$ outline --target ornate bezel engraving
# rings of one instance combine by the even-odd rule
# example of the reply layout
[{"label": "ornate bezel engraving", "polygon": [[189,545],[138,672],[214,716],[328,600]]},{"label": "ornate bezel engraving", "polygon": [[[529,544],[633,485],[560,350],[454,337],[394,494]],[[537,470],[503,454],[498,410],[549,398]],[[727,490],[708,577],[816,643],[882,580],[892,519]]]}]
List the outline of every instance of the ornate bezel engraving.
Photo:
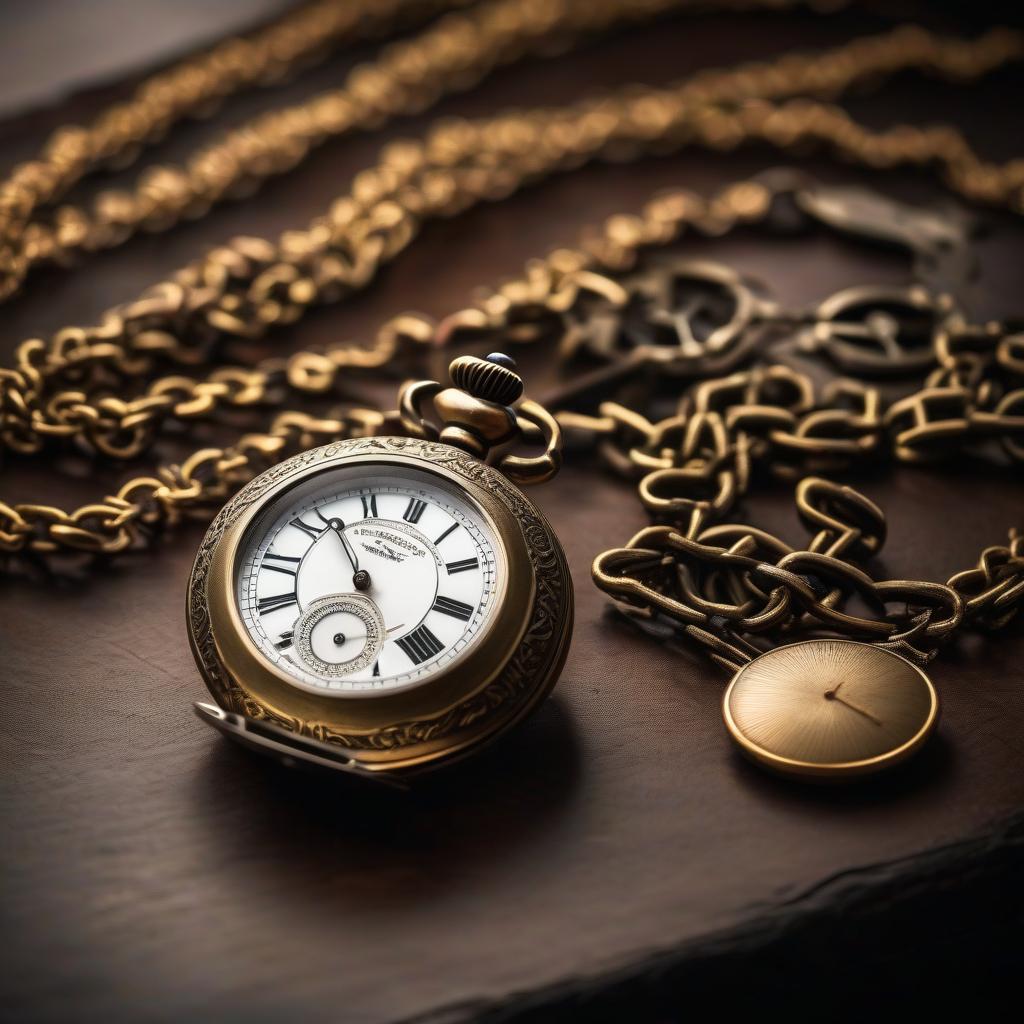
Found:
[{"label": "ornate bezel engraving", "polygon": [[[572,622],[572,586],[562,548],[540,511],[516,487],[495,470],[449,445],[417,439],[385,437],[351,439],[303,452],[255,477],[223,508],[209,528],[195,560],[188,591],[187,618],[192,649],[211,695],[222,708],[270,721],[312,738],[345,746],[375,768],[401,768],[456,755],[492,737],[523,716],[551,690],[567,654]],[[503,626],[481,641],[484,650],[472,665],[455,665],[410,696],[369,696],[362,702],[313,697],[275,680],[272,666],[253,657],[233,612],[234,554],[242,532],[265,503],[309,476],[356,462],[395,462],[412,463],[446,477],[467,491],[493,519],[510,564],[510,584],[500,611]]]}]

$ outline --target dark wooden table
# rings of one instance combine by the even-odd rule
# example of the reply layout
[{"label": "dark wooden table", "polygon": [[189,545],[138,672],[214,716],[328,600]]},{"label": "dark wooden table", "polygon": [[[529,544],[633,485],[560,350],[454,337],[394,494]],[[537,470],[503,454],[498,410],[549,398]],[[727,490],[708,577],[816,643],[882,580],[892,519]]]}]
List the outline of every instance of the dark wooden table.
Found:
[{"label": "dark wooden table", "polygon": [[[690,648],[652,641],[612,613],[588,579],[594,552],[621,542],[644,522],[630,488],[581,463],[535,494],[567,545],[579,601],[574,645],[558,691],[539,714],[469,769],[452,773],[405,797],[285,772],[220,740],[191,716],[190,703],[205,694],[186,645],[184,587],[201,525],[178,531],[152,551],[82,576],[5,576],[0,593],[3,735],[3,975],[0,1016],[12,1020],[453,1021],[476,1015],[676,1020],[701,996],[764,1008],[835,995],[837,1012],[916,990],[993,999],[1020,961],[1018,859],[1024,782],[1024,643],[1019,626],[997,639],[971,638],[944,654],[933,671],[945,705],[939,737],[916,762],[887,780],[849,790],[796,787],[767,778],[735,757],[719,721],[722,675]],[[367,337],[385,317],[406,308],[440,315],[608,213],[636,208],[655,188],[681,184],[702,190],[781,161],[765,150],[726,156],[694,152],[631,166],[596,166],[433,226],[369,290],[340,308],[325,308],[271,341],[278,351]],[[74,271],[41,273],[2,313],[4,359],[22,339],[93,319],[217,241],[237,233],[268,235],[314,217],[389,138],[422,130],[422,118],[325,146],[288,177],[167,236],[141,238]],[[794,14],[678,19],[589,44],[576,55],[500,72],[470,96],[445,101],[437,112],[479,114],[509,105],[561,101],[622,80],[668,81],[697,67],[833,42],[886,24],[872,15],[849,13],[822,20]],[[911,469],[863,485],[889,512],[892,530],[881,565],[889,572],[944,580],[1022,519],[1021,482],[962,469],[953,478]],[[847,284],[904,280],[906,268],[892,256],[818,235],[784,242],[742,238],[695,250],[763,277],[783,299],[806,302]],[[876,125],[900,119],[957,121],[986,155],[1003,158],[1020,149],[1022,71],[1001,73],[969,93],[912,77],[898,79],[883,99],[854,97],[855,114]],[[124,471],[104,464],[56,477],[53,465],[10,459],[4,467],[3,499],[72,503],[113,489]],[[983,250],[982,313],[999,316],[1022,311],[1020,225],[995,214]],[[86,118],[127,86],[105,86],[0,125],[0,153],[6,165],[31,154],[54,124]],[[231,104],[214,124],[191,125],[159,152],[170,159],[272,100],[263,93]],[[925,202],[943,197],[932,181],[910,176],[874,178],[811,160],[806,166],[833,180],[853,177]],[[781,487],[752,501],[750,518],[797,541],[801,535],[787,490]],[[74,47],[76,18],[104,16],[101,3],[54,6],[53,33]],[[339,81],[357,53],[306,75],[282,93],[292,98]],[[553,365],[538,356],[525,367],[538,393],[553,380]],[[2,47],[17,46],[17,12],[5,7],[0,22]],[[953,986],[953,964],[970,989]]]}]

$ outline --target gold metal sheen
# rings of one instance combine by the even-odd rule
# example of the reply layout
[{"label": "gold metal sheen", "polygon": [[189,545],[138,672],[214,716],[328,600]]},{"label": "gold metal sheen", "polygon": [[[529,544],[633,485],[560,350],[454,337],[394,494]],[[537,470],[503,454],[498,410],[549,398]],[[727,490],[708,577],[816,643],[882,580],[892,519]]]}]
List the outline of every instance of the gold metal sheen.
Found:
[{"label": "gold metal sheen", "polygon": [[939,704],[936,691],[923,671],[895,654],[864,643],[838,639],[816,639],[775,648],[752,660],[735,674],[723,698],[723,713],[729,733],[742,752],[762,765],[782,774],[833,779],[870,774],[885,769],[909,757],[928,739],[938,722]]},{"label": "gold metal sheen", "polygon": [[[572,587],[562,548],[542,515],[524,495],[496,471],[450,446],[416,439],[385,437],[349,440],[304,452],[256,478],[228,503],[211,526],[196,559],[189,587],[188,624],[193,651],[213,698],[226,711],[266,720],[317,740],[336,744],[353,753],[364,766],[379,770],[399,770],[450,759],[482,744],[529,712],[553,687],[567,652],[572,628]],[[407,466],[432,474],[456,487],[485,516],[499,541],[504,583],[497,608],[478,639],[464,654],[420,686],[394,691],[340,696],[304,690],[259,652],[241,621],[236,596],[238,555],[248,527],[267,505],[312,478],[353,465],[372,473],[375,468]]]},{"label": "gold metal sheen", "polygon": [[[817,475],[884,461],[927,462],[987,444],[1014,466],[1024,461],[1024,336],[1010,325],[969,323],[932,264],[958,251],[958,230],[948,217],[903,209],[865,191],[815,188],[792,171],[733,183],[707,199],[682,190],[654,197],[639,214],[613,217],[580,248],[557,250],[473,306],[436,323],[411,313],[389,319],[368,347],[348,345],[245,365],[219,365],[242,343],[299,320],[314,303],[338,301],[366,284],[417,235],[421,225],[590,161],[697,147],[729,151],[746,142],[802,151],[813,145],[868,168],[935,167],[960,198],[1024,212],[1024,162],[986,163],[954,128],[901,125],[877,132],[854,122],[833,100],[848,88],[909,68],[969,81],[1024,55],[1022,33],[996,29],[975,40],[946,39],[910,25],[814,54],[704,72],[663,88],[625,88],[566,106],[437,123],[419,140],[392,143],[313,224],[273,241],[237,237],[89,327],[71,327],[19,345],[12,368],[0,368],[0,447],[27,457],[70,446],[110,460],[137,460],[166,432],[252,406],[282,409],[268,428],[132,478],[115,493],[75,509],[0,501],[0,550],[16,556],[113,555],[140,547],[187,515],[204,515],[230,498],[208,532],[189,583],[189,632],[198,663],[220,708],[348,749],[369,770],[403,770],[472,751],[528,712],[553,686],[570,640],[573,596],[563,553],[548,524],[513,483],[543,481],[559,469],[563,429],[592,447],[612,469],[632,479],[654,524],[594,561],[594,581],[640,620],[666,619],[736,673],[723,705],[729,732],[747,754],[782,773],[837,777],[872,772],[910,755],[934,728],[939,704],[919,664],[964,625],[1001,628],[1024,603],[1024,533],[1018,530],[946,582],[873,578],[863,566],[884,544],[885,516],[866,496]],[[354,72],[343,88],[259,118],[178,168],[152,168],[133,190],[101,193],[90,207],[51,206],[85,174],[126,155],[209,102],[293,67],[341,39],[379,32],[393,22],[462,3],[314,3],[243,43],[229,41],[154,80],[87,129],[68,128],[0,184],[0,300],[16,291],[35,266],[114,246],[138,230],[163,230],[271,174],[284,173],[324,139],[424,108],[432,99],[550,42],[667,10],[676,0],[492,0],[451,15]],[[506,592],[479,642],[422,688],[343,699],[298,688],[259,653],[238,619],[234,577],[242,535],[264,504],[312,477],[343,466],[413,465],[457,485],[489,520],[503,549]],[[646,258],[686,235],[715,238],[737,227],[767,225],[786,203],[839,230],[903,245],[938,287],[848,289],[809,312],[786,314],[727,269],[706,263],[653,267]],[[643,400],[564,409],[558,417],[526,399],[512,413],[509,375],[469,360],[462,392],[425,380],[405,388],[396,412],[351,407],[322,418],[285,406],[291,396],[330,395],[344,378],[420,366],[436,348],[492,338],[511,343],[556,342],[566,363],[583,355],[609,364],[598,385],[637,373],[692,381],[669,416],[655,421]],[[802,347],[861,377],[894,369],[922,376],[912,392],[890,402],[868,380],[816,381],[784,365],[747,365],[771,328],[786,324]],[[731,517],[758,468],[796,481],[796,507],[812,538],[803,550]],[[761,651],[808,628],[847,635]],[[903,337],[900,310],[929,325],[923,345]],[[695,315],[725,308],[710,335],[694,334]],[[512,439],[541,447],[540,455],[512,453]],[[704,296],[676,304],[677,289]]]}]

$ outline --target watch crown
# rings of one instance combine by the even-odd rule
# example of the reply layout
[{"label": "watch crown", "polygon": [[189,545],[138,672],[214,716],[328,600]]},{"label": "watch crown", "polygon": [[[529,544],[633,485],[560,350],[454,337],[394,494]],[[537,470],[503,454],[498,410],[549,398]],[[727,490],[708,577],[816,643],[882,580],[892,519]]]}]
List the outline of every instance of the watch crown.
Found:
[{"label": "watch crown", "polygon": [[[524,386],[511,358],[501,353],[493,353],[484,358],[465,356],[454,359],[449,367],[452,386],[446,387],[434,380],[410,381],[400,390],[398,415],[404,428],[413,436],[437,440],[499,467],[514,482],[531,483],[549,479],[557,470],[561,460],[561,433],[556,419],[535,402],[523,400],[516,409],[512,406],[523,396]],[[512,448],[519,441],[529,444],[543,443],[545,449],[542,454],[533,456],[512,455]],[[428,418],[422,407],[428,402],[433,406],[432,413]]]},{"label": "watch crown", "polygon": [[522,379],[515,371],[515,362],[508,356],[501,353],[493,353],[484,358],[462,355],[451,362],[449,371],[453,384],[475,398],[509,407],[521,397],[524,387]]}]

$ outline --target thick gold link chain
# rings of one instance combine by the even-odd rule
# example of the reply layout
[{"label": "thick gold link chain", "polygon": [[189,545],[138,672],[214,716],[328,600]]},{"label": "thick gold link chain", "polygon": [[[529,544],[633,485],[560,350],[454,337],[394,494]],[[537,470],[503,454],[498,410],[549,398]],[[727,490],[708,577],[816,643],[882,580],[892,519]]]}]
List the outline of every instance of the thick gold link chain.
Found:
[{"label": "thick gold link chain", "polygon": [[[36,264],[67,264],[75,255],[115,247],[139,231],[165,231],[185,217],[194,218],[232,195],[248,195],[261,180],[289,171],[325,140],[361,129],[378,128],[392,118],[424,111],[447,93],[468,89],[497,67],[537,53],[568,47],[581,35],[603,31],[616,23],[647,20],[674,7],[700,7],[694,0],[491,0],[470,7],[471,0],[321,0],[301,9],[250,39],[233,39],[142,84],[132,99],[105,112],[90,128],[65,127],[49,140],[40,158],[16,167],[0,187],[0,302],[16,291]],[[111,189],[100,192],[89,208],[63,204],[47,219],[31,219],[93,168],[129,161],[138,148],[162,136],[173,123],[255,83],[281,77],[347,39],[381,36],[449,7],[469,10],[449,13],[414,37],[388,45],[375,61],[354,67],[343,88],[324,92],[294,106],[259,115],[189,157],[182,166],[160,165],[145,169],[133,190]],[[718,0],[717,6],[775,8],[795,5],[801,0]]]},{"label": "thick gold link chain", "polygon": [[[630,300],[628,276],[649,252],[691,232],[716,237],[739,225],[762,223],[787,189],[761,179],[737,183],[708,200],[682,191],[655,198],[638,215],[614,217],[579,249],[556,251],[474,307],[440,322],[408,314],[385,323],[371,347],[341,346],[248,367],[224,366],[200,378],[179,374],[155,379],[134,398],[122,397],[164,363],[207,366],[235,339],[253,338],[368,284],[379,267],[409,244],[423,221],[506,195],[523,184],[602,156],[631,157],[694,145],[727,150],[755,140],[783,149],[815,143],[869,167],[936,166],[954,191],[973,201],[1024,210],[1024,160],[989,165],[953,129],[900,126],[878,133],[855,123],[839,108],[809,97],[835,96],[854,83],[911,67],[969,80],[1024,54],[1022,35],[998,30],[972,42],[939,39],[919,28],[903,28],[817,54],[699,74],[673,87],[625,91],[559,108],[436,124],[421,142],[393,143],[323,218],[276,241],[237,238],[89,328],[66,328],[51,339],[24,342],[11,369],[0,370],[0,445],[26,455],[72,441],[109,458],[137,458],[171,424],[216,417],[222,409],[282,405],[290,394],[330,394],[340,375],[410,367],[436,347],[500,337],[503,342],[558,341],[571,359],[597,303],[606,318],[620,316]],[[637,410],[606,402],[593,414],[562,412],[563,429],[594,446],[611,466],[638,479],[641,499],[658,523],[595,562],[595,579],[635,614],[672,619],[730,666],[758,651],[742,632],[774,638],[815,623],[922,657],[964,621],[998,627],[1024,600],[1024,540],[985,550],[976,568],[954,576],[946,586],[913,581],[873,581],[855,562],[879,550],[885,521],[862,495],[803,474],[830,471],[883,456],[914,462],[981,439],[997,439],[1010,460],[1024,461],[1024,343],[996,325],[969,325],[942,306],[923,388],[886,407],[876,387],[837,381],[819,396],[811,379],[784,366],[758,366],[694,385],[668,419],[652,422]],[[138,546],[191,511],[206,514],[246,479],[289,454],[330,440],[399,431],[395,415],[356,409],[321,419],[299,411],[279,413],[267,432],[247,434],[231,447],[201,449],[182,462],[133,479],[113,495],[70,512],[50,506],[0,503],[0,550],[47,555],[64,549],[111,554]],[[744,493],[758,465],[797,478],[799,512],[817,533],[806,551],[797,552],[760,530],[722,522]],[[0,210],[11,251],[24,252],[34,209],[57,196],[88,167],[64,160],[65,176]],[[554,29],[545,21],[503,26],[509,37],[488,36],[460,72],[478,77]],[[384,93],[337,129],[406,110],[413,71],[391,50],[382,58],[406,69],[400,98],[375,77]],[[616,4],[598,5],[584,18],[567,3],[557,29],[592,30],[624,15]],[[703,377],[745,354],[732,340],[715,359],[683,368]],[[455,67],[438,57],[434,92],[458,86]],[[80,233],[70,246],[33,249],[40,260],[95,246]],[[851,594],[880,610],[873,619],[842,610]],[[183,100],[168,105],[163,125],[189,112]],[[530,4],[482,5],[481,9],[534,12]],[[159,214],[168,224],[188,209],[190,201]],[[127,219],[128,232],[146,223],[146,215]],[[287,131],[267,144],[285,151]],[[323,131],[303,134],[310,147]]]},{"label": "thick gold link chain", "polygon": [[196,156],[190,163],[187,187],[174,168],[150,168],[134,195],[110,190],[97,197],[92,214],[69,204],[56,209],[49,224],[33,219],[92,171],[130,164],[142,149],[160,140],[174,124],[188,117],[209,116],[223,100],[249,87],[281,81],[297,69],[324,60],[339,44],[382,36],[448,8],[465,5],[471,0],[312,0],[248,37],[231,37],[206,52],[191,57],[143,81],[128,100],[105,109],[90,126],[63,126],[48,139],[38,157],[14,167],[0,183],[0,302],[14,293],[35,264],[66,261],[73,251],[110,248],[142,226],[151,229],[173,221],[175,206],[190,188],[193,206],[177,209],[194,213],[200,202],[209,202],[243,180],[240,145],[232,155],[221,147]]},{"label": "thick gold link chain", "polygon": [[[766,91],[778,96],[815,88],[830,92],[899,66],[917,66],[973,77],[1021,53],[1022,41],[1018,34],[997,32],[974,43],[940,41],[917,29],[897,31],[805,58],[785,57],[771,64],[703,74],[674,88],[640,91],[633,88],[600,100],[474,122],[443,122],[421,142],[394,143],[385,150],[381,164],[357,176],[351,191],[305,231],[289,231],[275,243],[246,237],[214,250],[138,300],[112,310],[96,328],[65,328],[47,343],[34,338],[18,348],[13,371],[0,371],[4,387],[0,442],[22,453],[37,452],[49,437],[79,436],[106,455],[132,458],[146,448],[146,425],[169,415],[191,417],[212,410],[219,400],[260,401],[258,377],[234,370],[195,384],[179,378],[154,384],[149,394],[122,406],[111,400],[99,407],[87,400],[95,381],[113,369],[130,378],[144,376],[158,356],[191,365],[211,362],[227,339],[259,337],[272,327],[294,322],[315,302],[334,301],[369,282],[379,266],[407,246],[424,220],[509,194],[522,184],[608,153],[617,157],[693,144],[728,149],[752,139],[787,148],[822,142],[849,159],[886,166],[938,164],[958,191],[976,200],[1019,205],[1024,173],[1020,160],[996,167],[977,158],[960,134],[947,129],[865,130],[838,108],[803,99],[781,104],[743,99]],[[295,356],[289,367],[289,383],[306,390],[328,391],[339,368],[379,368],[393,361],[400,331],[384,330],[372,352],[344,348],[326,356]],[[636,224],[624,217],[613,222],[611,244],[630,247]]]}]

